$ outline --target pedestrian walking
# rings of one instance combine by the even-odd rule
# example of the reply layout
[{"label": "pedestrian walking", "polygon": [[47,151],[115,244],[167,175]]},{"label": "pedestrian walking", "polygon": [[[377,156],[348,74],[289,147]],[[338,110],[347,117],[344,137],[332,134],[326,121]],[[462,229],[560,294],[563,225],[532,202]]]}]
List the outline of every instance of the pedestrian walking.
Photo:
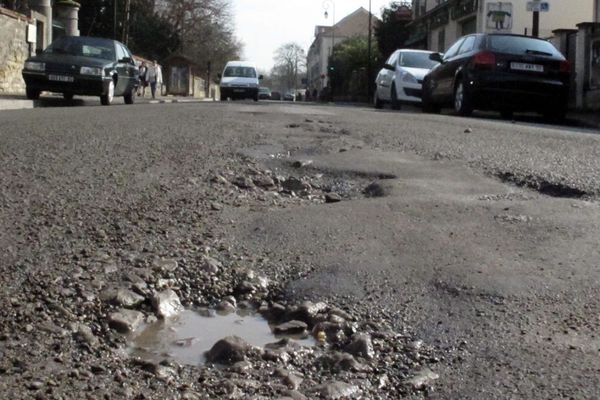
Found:
[{"label": "pedestrian walking", "polygon": [[143,98],[145,95],[145,91],[148,84],[147,78],[148,68],[145,62],[142,62],[140,67],[139,70],[140,86],[138,89],[138,96],[140,96],[140,94]]},{"label": "pedestrian walking", "polygon": [[159,96],[162,91],[162,86],[163,80],[161,67],[158,64],[156,60],[154,60],[152,65],[148,68],[147,79],[151,89],[152,99],[156,99],[156,92],[157,86],[159,89]]}]

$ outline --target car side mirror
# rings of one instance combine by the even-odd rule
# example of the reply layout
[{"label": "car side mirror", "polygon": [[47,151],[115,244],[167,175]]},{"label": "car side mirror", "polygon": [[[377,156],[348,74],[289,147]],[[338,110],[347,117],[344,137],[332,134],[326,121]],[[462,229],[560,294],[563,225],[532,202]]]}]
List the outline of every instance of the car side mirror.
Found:
[{"label": "car side mirror", "polygon": [[265,79],[264,78],[264,76],[263,75],[259,75],[258,79],[261,80]]},{"label": "car side mirror", "polygon": [[443,62],[443,57],[441,53],[433,53],[429,55],[429,59],[436,62],[441,63]]},{"label": "car side mirror", "polygon": [[385,63],[387,64],[384,64],[383,68],[391,71],[395,71],[395,69],[392,65]]}]

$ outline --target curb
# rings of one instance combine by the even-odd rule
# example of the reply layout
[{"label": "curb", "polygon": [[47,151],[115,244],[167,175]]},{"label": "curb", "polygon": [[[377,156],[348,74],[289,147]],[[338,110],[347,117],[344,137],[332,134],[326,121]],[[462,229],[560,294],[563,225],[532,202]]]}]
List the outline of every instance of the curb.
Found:
[{"label": "curb", "polygon": [[9,110],[29,109],[33,109],[35,105],[33,100],[6,99],[0,99],[0,111]]}]

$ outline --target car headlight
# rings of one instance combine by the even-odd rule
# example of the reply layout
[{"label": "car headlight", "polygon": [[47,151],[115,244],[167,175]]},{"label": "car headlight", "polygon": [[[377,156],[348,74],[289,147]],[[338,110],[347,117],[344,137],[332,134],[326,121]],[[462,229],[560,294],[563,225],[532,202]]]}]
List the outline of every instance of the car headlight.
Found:
[{"label": "car headlight", "polygon": [[407,72],[403,72],[402,77],[402,81],[406,83],[418,83],[417,79],[411,74]]},{"label": "car headlight", "polygon": [[24,67],[25,70],[38,71],[45,71],[45,63],[32,61],[26,61]]},{"label": "car headlight", "polygon": [[98,67],[85,67],[85,66],[80,68],[80,73],[81,75],[85,75],[102,76],[103,74],[103,69]]}]

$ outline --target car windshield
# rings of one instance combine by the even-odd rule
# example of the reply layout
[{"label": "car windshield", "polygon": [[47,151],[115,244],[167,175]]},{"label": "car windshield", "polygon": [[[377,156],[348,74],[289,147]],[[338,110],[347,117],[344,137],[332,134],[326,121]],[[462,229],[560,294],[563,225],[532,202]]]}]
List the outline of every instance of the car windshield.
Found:
[{"label": "car windshield", "polygon": [[236,67],[230,66],[225,69],[223,76],[226,77],[237,77],[252,78],[256,78],[256,72],[255,68],[251,67]]},{"label": "car windshield", "polygon": [[439,63],[428,58],[431,53],[417,52],[400,52],[399,58],[398,65],[402,67],[415,68],[431,69]]},{"label": "car windshield", "polygon": [[265,87],[260,87],[259,91],[264,93],[268,93],[270,90],[269,88]]},{"label": "car windshield", "polygon": [[523,55],[524,54],[541,55],[552,56],[560,56],[560,53],[551,43],[544,40],[532,38],[516,36],[490,35],[488,38],[488,47],[490,50],[502,53],[515,54]]},{"label": "car windshield", "polygon": [[103,39],[80,37],[65,37],[57,39],[43,52],[49,54],[65,54],[75,56],[80,56],[110,60],[115,60],[115,47],[113,42],[109,40]]}]

